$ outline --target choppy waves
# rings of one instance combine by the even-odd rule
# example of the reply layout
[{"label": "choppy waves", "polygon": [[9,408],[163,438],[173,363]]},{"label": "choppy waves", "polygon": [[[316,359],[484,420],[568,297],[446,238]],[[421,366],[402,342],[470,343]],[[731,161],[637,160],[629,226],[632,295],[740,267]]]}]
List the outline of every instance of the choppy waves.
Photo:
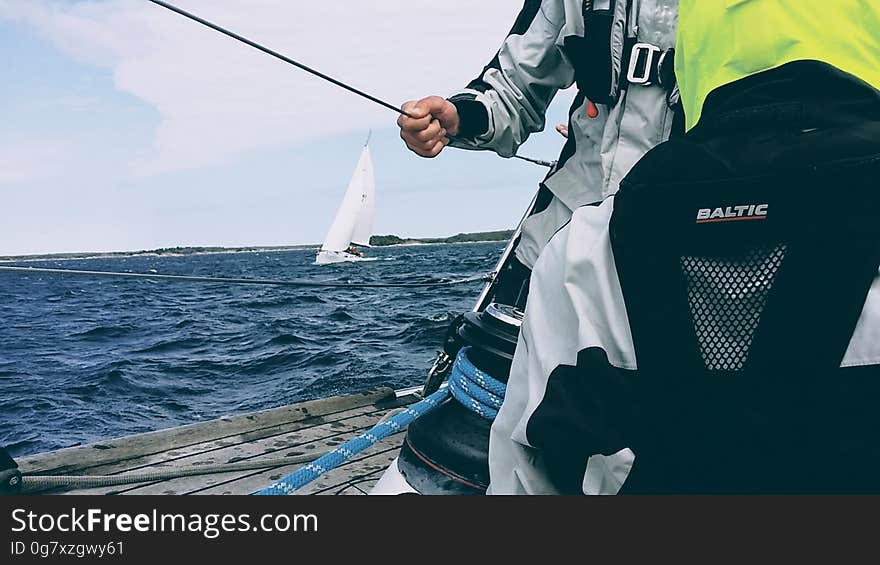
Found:
[{"label": "choppy waves", "polygon": [[[41,275],[0,274],[0,443],[17,456],[306,400],[384,385],[396,388],[421,384],[450,320],[473,305],[481,284],[419,289],[301,289],[127,280],[75,278]],[[463,277],[491,270],[501,250],[502,244],[466,244],[373,249],[382,261],[315,267],[311,251],[101,259],[28,264],[64,268],[236,277],[339,280],[390,280],[411,282]]]}]

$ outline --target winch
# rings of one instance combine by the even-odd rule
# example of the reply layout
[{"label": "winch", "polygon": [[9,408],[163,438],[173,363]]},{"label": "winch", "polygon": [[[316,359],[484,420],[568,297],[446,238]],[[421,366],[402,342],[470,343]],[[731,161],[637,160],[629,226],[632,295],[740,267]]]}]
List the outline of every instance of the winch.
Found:
[{"label": "winch", "polygon": [[[412,487],[421,494],[449,494],[476,495],[485,494],[489,483],[488,448],[491,421],[466,407],[453,397],[434,410],[423,416],[410,425],[398,459],[398,470]],[[446,356],[454,359],[465,347],[468,361],[477,369],[503,383],[507,382],[523,316],[522,310],[510,305],[490,303],[482,312],[467,312],[455,322],[444,347]]]}]

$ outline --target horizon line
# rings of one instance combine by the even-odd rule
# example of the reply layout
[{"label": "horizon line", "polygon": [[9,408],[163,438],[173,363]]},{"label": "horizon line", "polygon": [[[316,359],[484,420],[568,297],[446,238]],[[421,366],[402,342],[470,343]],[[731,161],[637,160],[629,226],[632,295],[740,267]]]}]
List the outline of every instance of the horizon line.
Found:
[{"label": "horizon line", "polygon": [[[250,244],[230,246],[216,245],[180,245],[131,250],[79,251],[63,251],[14,254],[0,254],[0,260],[39,258],[45,257],[49,258],[74,256],[78,258],[108,256],[148,254],[162,251],[203,249],[207,252],[216,251],[278,251],[317,248],[321,247],[322,243],[301,243],[268,245],[258,244]],[[396,237],[402,240],[417,241],[447,239],[462,235],[476,235],[500,232],[511,232],[515,230],[509,228],[471,232],[460,232],[449,236],[421,237],[400,236],[395,234],[376,234],[370,237]]]}]

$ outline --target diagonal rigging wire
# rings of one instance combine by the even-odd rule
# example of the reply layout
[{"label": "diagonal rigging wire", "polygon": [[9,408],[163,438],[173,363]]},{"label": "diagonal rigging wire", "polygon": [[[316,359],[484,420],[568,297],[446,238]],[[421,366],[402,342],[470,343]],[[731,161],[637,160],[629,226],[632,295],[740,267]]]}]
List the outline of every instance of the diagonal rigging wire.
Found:
[{"label": "diagonal rigging wire", "polygon": [[422,287],[438,287],[488,281],[494,277],[494,273],[479,274],[459,279],[428,282],[337,282],[327,281],[259,279],[197,276],[101,271],[28,267],[0,266],[0,273],[18,273],[64,275],[113,278],[147,279],[183,282],[243,284],[297,287],[332,288],[399,288]]},{"label": "diagonal rigging wire", "polygon": [[[385,101],[366,93],[343,82],[307,66],[284,55],[213,23],[162,0],[146,0],[156,5],[162,7],[225,35],[296,67],[346,90],[400,114],[406,115],[407,117],[414,118],[412,114]],[[542,166],[552,167],[554,162],[515,155],[513,157]]]},{"label": "diagonal rigging wire", "polygon": [[551,168],[556,165],[556,161],[549,161],[533,158],[523,156],[516,154],[512,156],[518,159],[538,165],[547,167]]},{"label": "diagonal rigging wire", "polygon": [[248,45],[265,53],[299,68],[333,84],[387,108],[392,110],[396,113],[406,115],[412,118],[411,114],[389,103],[368,94],[279,53],[237,34],[161,0],[147,0],[153,3],[167,9],[203,25]]}]

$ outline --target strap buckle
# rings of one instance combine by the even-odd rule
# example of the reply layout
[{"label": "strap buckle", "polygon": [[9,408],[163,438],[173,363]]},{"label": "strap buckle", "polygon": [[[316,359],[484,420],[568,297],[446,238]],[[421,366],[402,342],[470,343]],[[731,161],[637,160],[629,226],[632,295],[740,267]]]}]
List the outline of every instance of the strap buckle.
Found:
[{"label": "strap buckle", "polygon": [[629,65],[627,73],[627,81],[631,84],[647,86],[652,84],[657,74],[655,70],[661,63],[666,58],[662,55],[655,66],[655,60],[662,51],[660,47],[647,43],[637,43],[631,48]]}]

